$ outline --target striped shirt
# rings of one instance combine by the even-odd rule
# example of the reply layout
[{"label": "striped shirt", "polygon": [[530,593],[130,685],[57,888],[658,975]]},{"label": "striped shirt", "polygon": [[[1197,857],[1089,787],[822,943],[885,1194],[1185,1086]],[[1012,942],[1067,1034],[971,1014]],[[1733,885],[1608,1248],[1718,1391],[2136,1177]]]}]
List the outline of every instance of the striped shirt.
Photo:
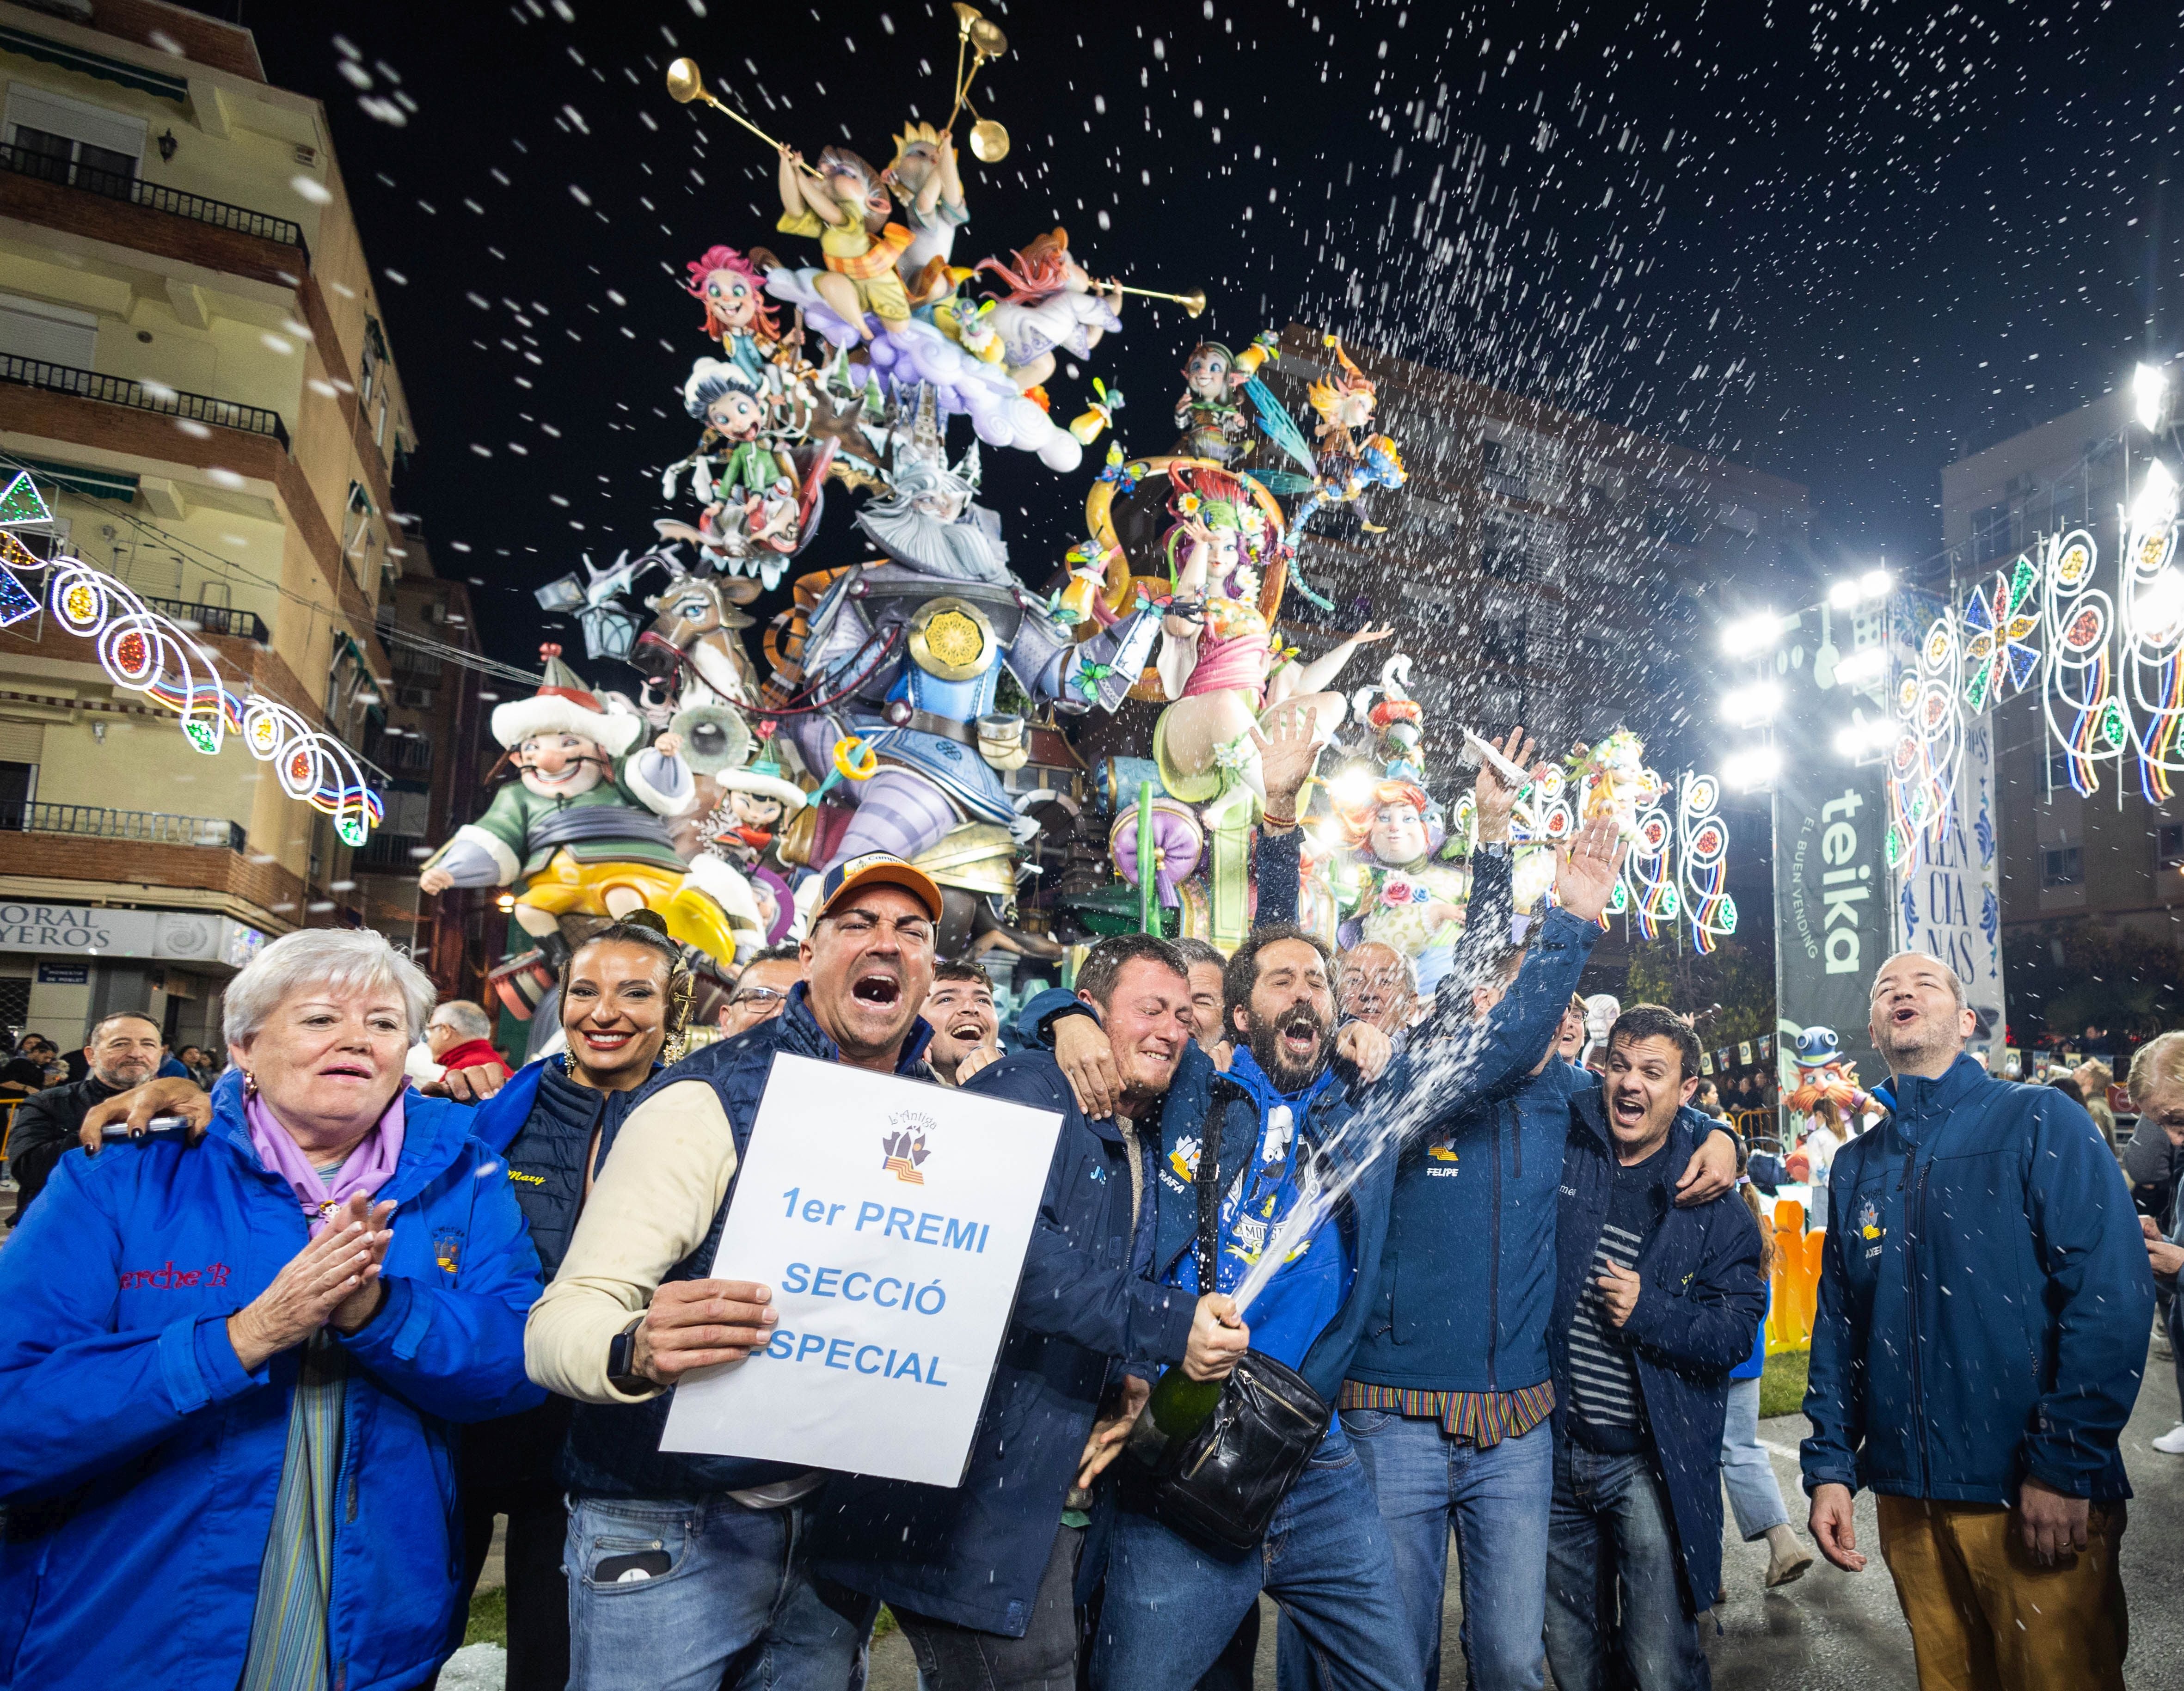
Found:
[{"label": "striped shirt", "polygon": [[1604,1452],[1622,1453],[1643,1449],[1650,1431],[1632,1349],[1609,1312],[1598,1282],[1610,1265],[1632,1271],[1656,1219],[1655,1206],[1659,1200],[1659,1152],[1639,1164],[1618,1168],[1613,1191],[1583,1289],[1572,1317],[1569,1335],[1571,1434],[1582,1444]]},{"label": "striped shirt", "polygon": [[1349,1380],[1345,1382],[1339,1398],[1340,1409],[1390,1411],[1407,1418],[1438,1420],[1446,1438],[1485,1449],[1506,1439],[1521,1437],[1550,1417],[1556,1402],[1552,1381],[1513,1392],[1481,1392],[1412,1390]]}]

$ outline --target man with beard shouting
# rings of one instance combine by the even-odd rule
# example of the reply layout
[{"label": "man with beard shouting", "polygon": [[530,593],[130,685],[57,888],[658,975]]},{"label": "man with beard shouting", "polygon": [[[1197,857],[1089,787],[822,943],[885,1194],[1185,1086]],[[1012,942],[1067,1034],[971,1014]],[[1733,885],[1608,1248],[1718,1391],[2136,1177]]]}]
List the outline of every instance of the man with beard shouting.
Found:
[{"label": "man with beard shouting", "polygon": [[[1231,955],[1225,980],[1225,1012],[1240,1048],[1215,1097],[1223,1113],[1218,1140],[1217,1290],[1232,1292],[1312,1182],[1356,1175],[1324,1224],[1286,1256],[1244,1314],[1256,1350],[1296,1370],[1326,1403],[1333,1405],[1371,1313],[1395,1179],[1392,1132],[1344,1131],[1357,1111],[1357,1088],[1330,1066],[1337,1012],[1327,949],[1315,937],[1291,926],[1257,929]],[[1200,1681],[1264,1590],[1298,1625],[1326,1691],[1415,1691],[1423,1673],[1375,1496],[1339,1419],[1331,1419],[1318,1449],[1274,1513],[1263,1544],[1240,1555],[1193,1543],[1162,1521],[1128,1462],[1106,1564],[1106,1588],[1092,1650],[1095,1691],[1179,1691]],[[1453,1032],[1429,1031],[1379,1085],[1374,1111],[1389,1121],[1457,1107],[1522,1075],[1546,1049],[1586,955],[1620,861],[1613,821],[1598,818],[1557,854],[1557,901],[1504,1013]],[[1154,1267],[1165,1283],[1197,1291],[1196,1132],[1169,1110],[1162,1118]]]},{"label": "man with beard shouting", "polygon": [[750,1685],[839,1691],[855,1668],[878,1605],[811,1574],[805,1550],[809,1499],[827,1475],[777,1463],[660,1450],[673,1387],[694,1371],[740,1359],[766,1345],[777,1320],[769,1286],[710,1278],[738,1167],[777,1051],[922,1079],[929,1029],[917,1013],[930,987],[941,893],[928,876],[908,863],[875,854],[827,871],[803,952],[804,974],[778,1015],[699,1051],[664,1073],[629,1113],[578,1220],[559,1272],[528,1318],[526,1363],[533,1379],[577,1402],[561,1461],[572,1510],[565,1560],[570,1579],[571,1684],[585,1691],[707,1691]]}]

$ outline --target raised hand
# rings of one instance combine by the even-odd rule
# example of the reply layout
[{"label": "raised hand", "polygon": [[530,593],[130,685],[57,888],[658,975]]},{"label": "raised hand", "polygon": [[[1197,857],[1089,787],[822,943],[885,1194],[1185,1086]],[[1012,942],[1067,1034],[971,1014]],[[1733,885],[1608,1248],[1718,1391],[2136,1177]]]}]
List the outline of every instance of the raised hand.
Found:
[{"label": "raised hand", "polygon": [[1556,849],[1556,893],[1557,902],[1573,915],[1587,921],[1596,921],[1605,910],[1619,873],[1624,849],[1612,817],[1597,816],[1586,822],[1570,843]]},{"label": "raised hand", "polygon": [[[1519,789],[1498,770],[1491,761],[1482,759],[1474,791],[1477,820],[1477,837],[1480,843],[1506,842],[1509,838],[1511,817]],[[1529,769],[1537,748],[1520,725],[1513,727],[1502,741],[1491,743],[1502,755],[1520,767]]]},{"label": "raised hand", "polygon": [[1262,773],[1269,820],[1296,819],[1297,796],[1312,771],[1323,742],[1314,737],[1318,716],[1306,709],[1278,706],[1251,731],[1261,750]]}]

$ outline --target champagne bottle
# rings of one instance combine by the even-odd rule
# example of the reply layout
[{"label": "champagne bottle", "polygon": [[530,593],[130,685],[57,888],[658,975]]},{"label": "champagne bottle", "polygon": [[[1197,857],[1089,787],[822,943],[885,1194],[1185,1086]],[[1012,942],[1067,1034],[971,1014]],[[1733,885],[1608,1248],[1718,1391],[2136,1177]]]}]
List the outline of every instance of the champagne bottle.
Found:
[{"label": "champagne bottle", "polygon": [[1148,1407],[1150,1418],[1160,1432],[1171,1441],[1188,1438],[1196,1432],[1210,1416],[1223,1393],[1223,1381],[1198,1382],[1190,1379],[1179,1365],[1165,1371],[1151,1393]]}]

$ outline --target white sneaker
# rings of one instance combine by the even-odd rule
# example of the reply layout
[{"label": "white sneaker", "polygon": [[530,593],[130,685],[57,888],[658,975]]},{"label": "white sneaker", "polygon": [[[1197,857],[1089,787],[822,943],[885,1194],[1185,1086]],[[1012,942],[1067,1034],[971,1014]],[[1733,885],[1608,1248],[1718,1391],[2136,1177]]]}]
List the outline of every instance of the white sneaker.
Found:
[{"label": "white sneaker", "polygon": [[2184,1456],[2184,1421],[2167,1432],[2151,1440],[2153,1449],[2165,1455]]}]

